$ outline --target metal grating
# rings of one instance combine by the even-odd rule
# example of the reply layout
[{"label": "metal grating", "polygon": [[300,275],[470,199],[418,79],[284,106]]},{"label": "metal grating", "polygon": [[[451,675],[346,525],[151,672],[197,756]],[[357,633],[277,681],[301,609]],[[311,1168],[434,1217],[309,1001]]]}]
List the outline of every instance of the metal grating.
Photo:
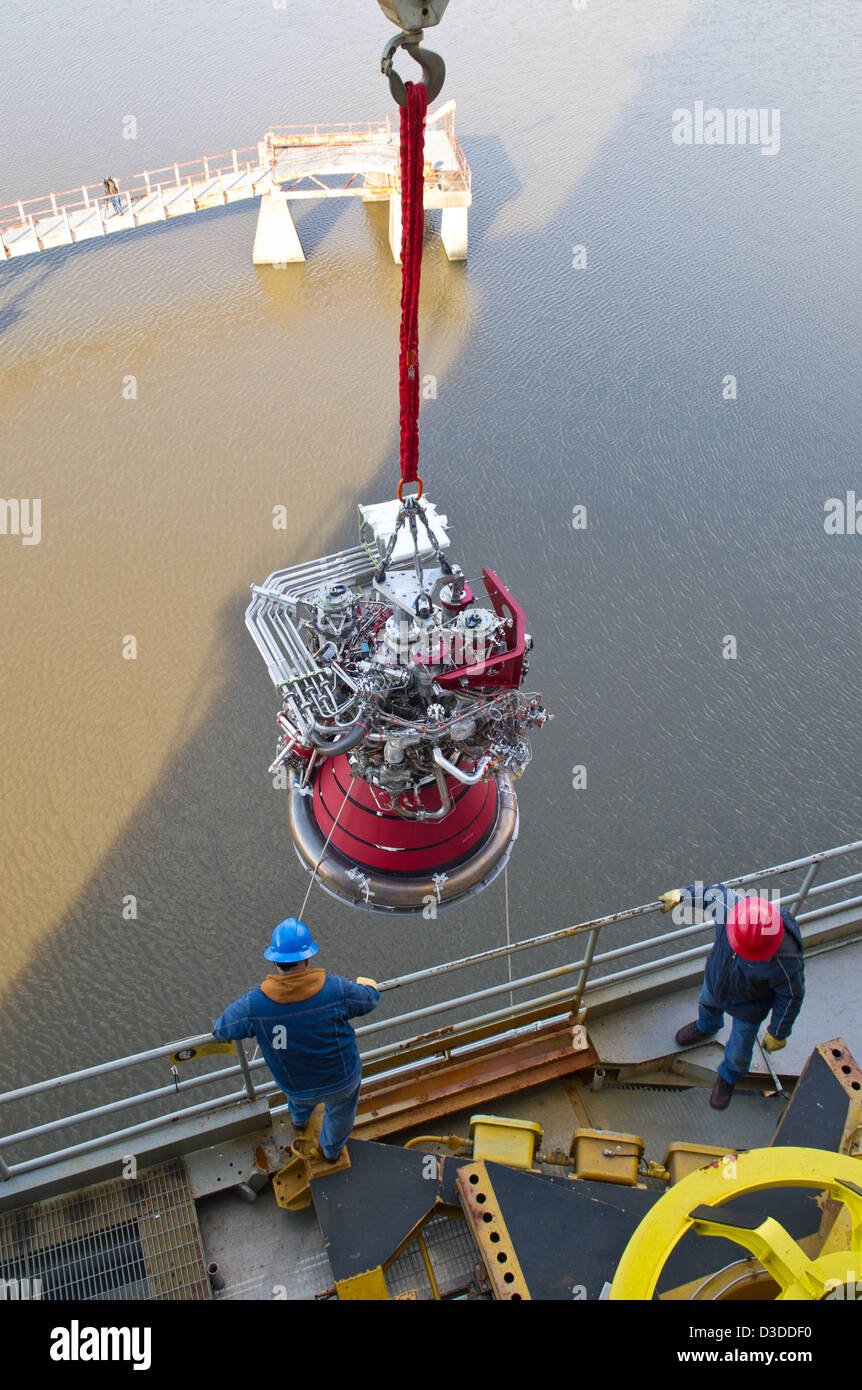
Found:
[{"label": "metal grating", "polygon": [[[422,1230],[433,1271],[442,1297],[446,1297],[463,1290],[475,1277],[476,1268],[481,1262],[466,1223],[460,1219],[439,1214],[428,1221]],[[385,1270],[385,1281],[391,1298],[414,1290],[420,1299],[431,1299],[433,1294],[418,1244],[413,1240]]]},{"label": "metal grating", "polygon": [[780,1097],[756,1091],[738,1090],[726,1111],[715,1111],[709,1104],[709,1090],[706,1086],[686,1088],[610,1084],[606,1083],[598,1093],[585,1087],[580,1090],[580,1097],[592,1125],[602,1129],[637,1133],[645,1140],[647,1158],[661,1162],[670,1143],[677,1141],[726,1145],[738,1149],[768,1147],[785,1103]]},{"label": "metal grating", "polygon": [[28,1290],[28,1296],[50,1301],[81,1300],[206,1300],[212,1297],[196,1215],[184,1164],[178,1158],[128,1179],[119,1178],[92,1188],[0,1215],[0,1277],[2,1289]]}]

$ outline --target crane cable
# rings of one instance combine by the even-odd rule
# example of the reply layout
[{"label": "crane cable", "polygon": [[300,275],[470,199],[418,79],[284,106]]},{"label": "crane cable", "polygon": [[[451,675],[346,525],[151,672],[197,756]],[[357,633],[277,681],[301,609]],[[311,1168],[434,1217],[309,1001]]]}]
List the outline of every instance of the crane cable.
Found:
[{"label": "crane cable", "polygon": [[[400,108],[400,156],[402,235],[401,245],[402,277],[400,352],[399,369],[401,481],[397,490],[400,501],[404,482],[418,482],[418,497],[422,496],[422,481],[418,473],[419,442],[418,431],[419,400],[418,313],[424,219],[424,136],[429,92],[423,82],[415,83],[404,83],[405,101]],[[312,873],[299,915],[302,918],[321,863],[348,799],[355,777],[354,773]]]},{"label": "crane cable", "polygon": [[423,82],[404,84],[405,102],[400,108],[400,161],[402,236],[401,243],[402,278],[399,374],[400,428],[400,459],[401,481],[397,490],[400,501],[404,483],[418,482],[418,497],[422,496],[422,481],[418,473],[419,451],[419,431],[418,422],[420,398],[418,315],[424,219],[424,138],[428,93]]}]

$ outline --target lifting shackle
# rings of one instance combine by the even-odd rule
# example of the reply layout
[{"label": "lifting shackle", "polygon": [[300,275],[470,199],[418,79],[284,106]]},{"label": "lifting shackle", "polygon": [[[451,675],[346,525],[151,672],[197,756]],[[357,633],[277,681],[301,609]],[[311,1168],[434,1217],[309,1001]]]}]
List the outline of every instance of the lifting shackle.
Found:
[{"label": "lifting shackle", "polygon": [[412,31],[401,31],[390,39],[385,48],[381,59],[381,70],[387,78],[393,99],[403,108],[407,103],[404,82],[393,66],[395,54],[402,47],[419,65],[423,74],[422,80],[426,88],[428,105],[432,103],[440,93],[445,77],[445,63],[439,55],[420,46],[424,32],[420,29]]}]

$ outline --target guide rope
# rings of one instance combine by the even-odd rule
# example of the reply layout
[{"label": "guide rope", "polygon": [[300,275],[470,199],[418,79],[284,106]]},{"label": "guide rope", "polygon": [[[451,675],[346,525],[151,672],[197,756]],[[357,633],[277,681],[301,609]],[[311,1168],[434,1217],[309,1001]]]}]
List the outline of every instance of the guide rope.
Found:
[{"label": "guide rope", "polygon": [[317,873],[331,838],[338,824],[341,815],[347,802],[353,783],[356,779],[356,773],[351,778],[338,812],[334,820],[323,847],[313,870],[299,914],[300,921],[304,920],[305,910],[312,887],[317,880]]}]

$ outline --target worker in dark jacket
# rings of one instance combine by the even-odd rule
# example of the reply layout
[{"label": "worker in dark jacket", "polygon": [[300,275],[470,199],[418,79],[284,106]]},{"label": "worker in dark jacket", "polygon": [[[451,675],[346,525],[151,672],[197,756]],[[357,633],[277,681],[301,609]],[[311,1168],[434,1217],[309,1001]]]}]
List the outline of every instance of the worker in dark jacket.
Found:
[{"label": "worker in dark jacket", "polygon": [[275,964],[277,971],[228,1007],[212,1027],[217,1040],[255,1037],[273,1077],[286,1095],[293,1124],[298,1131],[305,1129],[316,1105],[326,1103],[319,1144],[323,1159],[336,1163],[354,1124],[361,1083],[361,1060],[350,1019],[372,1011],[381,997],[375,981],[359,977],[355,983],[309,964],[319,949],[305,924],[290,917],[276,927],[264,956]]},{"label": "worker in dark jacket", "polygon": [[710,1100],[712,1107],[723,1110],[729,1104],[736,1082],[748,1072],[758,1027],[771,1011],[768,1031],[764,1035],[763,1047],[770,1053],[784,1047],[799,1012],[805,993],[802,935],[796,919],[773,903],[757,897],[745,897],[721,884],[708,886],[694,885],[661,895],[664,913],[686,900],[696,901],[716,922],[715,940],[705,968],[697,1020],[682,1027],[675,1036],[680,1047],[704,1042],[721,1030],[726,1012],[734,1021]]}]

